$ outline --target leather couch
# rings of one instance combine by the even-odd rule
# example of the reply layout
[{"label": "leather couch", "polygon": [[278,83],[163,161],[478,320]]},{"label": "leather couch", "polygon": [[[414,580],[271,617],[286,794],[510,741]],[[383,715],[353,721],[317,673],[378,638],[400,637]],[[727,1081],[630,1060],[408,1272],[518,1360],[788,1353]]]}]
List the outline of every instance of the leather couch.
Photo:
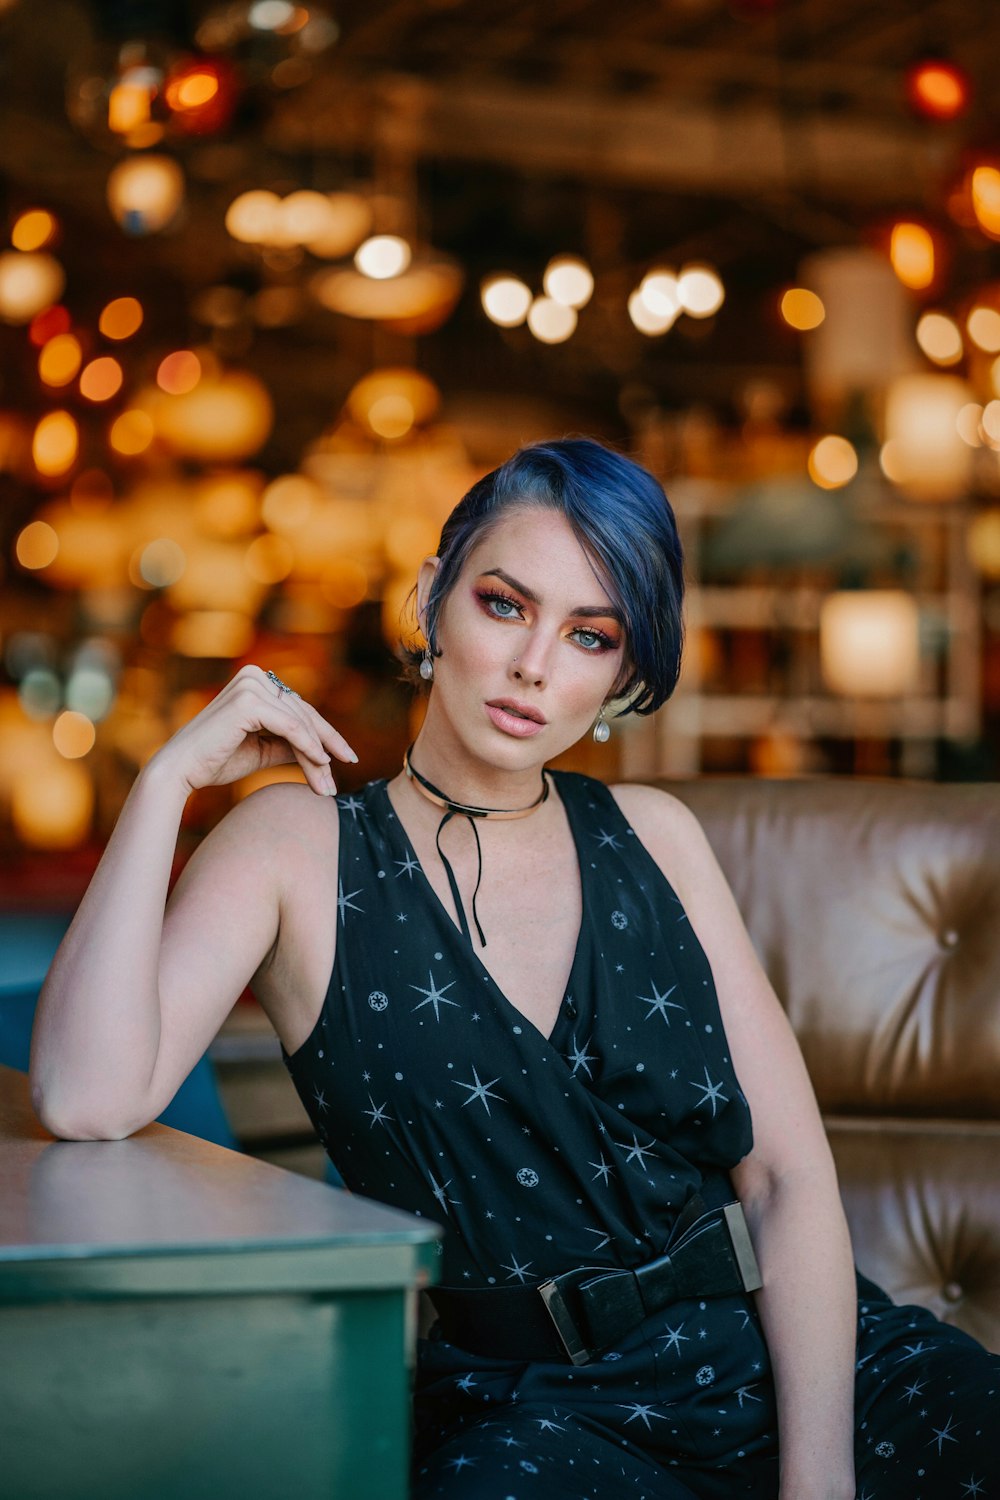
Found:
[{"label": "leather couch", "polygon": [[1000,785],[949,785],[828,780],[783,782],[741,779],[661,783],[695,811],[726,873],[755,944],[800,1041],[831,1141],[859,1268],[899,1301],[918,1302],[1000,1352]]}]

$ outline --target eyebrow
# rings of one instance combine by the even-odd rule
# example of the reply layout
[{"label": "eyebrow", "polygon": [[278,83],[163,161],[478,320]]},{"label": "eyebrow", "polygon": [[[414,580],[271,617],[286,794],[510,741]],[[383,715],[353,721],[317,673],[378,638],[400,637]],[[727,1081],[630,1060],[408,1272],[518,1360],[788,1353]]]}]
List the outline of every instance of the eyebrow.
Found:
[{"label": "eyebrow", "polygon": [[[624,628],[624,619],[621,611],[613,605],[584,605],[573,608],[570,612],[573,616],[589,618],[611,618]],[[497,577],[519,592],[530,602],[537,605],[542,602],[539,596],[531,589],[498,567],[485,570],[483,576]]]}]

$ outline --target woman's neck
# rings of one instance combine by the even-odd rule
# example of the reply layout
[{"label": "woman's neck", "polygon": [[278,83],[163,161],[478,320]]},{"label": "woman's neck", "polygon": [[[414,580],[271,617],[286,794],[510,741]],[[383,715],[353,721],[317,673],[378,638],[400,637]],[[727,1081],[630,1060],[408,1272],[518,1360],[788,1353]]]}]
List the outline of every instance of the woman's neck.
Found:
[{"label": "woman's neck", "polygon": [[510,810],[527,807],[537,800],[543,788],[542,761],[513,769],[492,764],[472,755],[447,726],[430,722],[430,710],[411,748],[409,759],[413,769],[434,786],[448,799],[482,808]]}]

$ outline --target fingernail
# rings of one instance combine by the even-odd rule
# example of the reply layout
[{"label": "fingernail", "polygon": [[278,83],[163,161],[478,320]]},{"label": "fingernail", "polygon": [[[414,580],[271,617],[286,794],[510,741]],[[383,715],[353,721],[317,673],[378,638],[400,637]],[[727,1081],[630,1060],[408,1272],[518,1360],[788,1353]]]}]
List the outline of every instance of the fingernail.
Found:
[{"label": "fingernail", "polygon": [[357,754],[351,751],[349,759],[353,763],[358,763],[358,758]]},{"label": "fingernail", "polygon": [[331,774],[327,771],[322,778],[327,790],[327,795],[334,795],[336,792],[336,784]]}]

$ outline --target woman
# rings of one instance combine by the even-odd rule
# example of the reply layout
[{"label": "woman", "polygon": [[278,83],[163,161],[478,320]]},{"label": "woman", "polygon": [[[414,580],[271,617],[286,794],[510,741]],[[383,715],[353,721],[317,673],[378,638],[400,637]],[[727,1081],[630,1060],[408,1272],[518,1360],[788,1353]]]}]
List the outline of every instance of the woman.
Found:
[{"label": "woman", "polygon": [[[650,787],[614,786],[542,767],[587,731],[605,739],[609,703],[650,713],[670,695],[680,663],[682,572],[674,520],[661,488],[640,466],[592,441],[570,440],[527,447],[469,491],[418,573],[417,606],[428,648],[414,659],[431,687],[425,720],[399,775],[334,802],[331,761],[356,758],[339,732],[272,674],[247,666],[142,771],[44,986],[33,1045],[33,1099],[45,1124],[70,1138],[123,1137],[159,1114],[248,981],[275,1025],[292,1078],[347,1186],[436,1219],[445,1229],[438,1321],[418,1350],[414,1492],[418,1497],[630,1496],[896,1500],[998,1493],[1000,1474],[986,1414],[1000,1414],[1000,1360],[919,1308],[898,1308],[855,1272],[829,1150],[799,1050],[700,828],[678,800]],[[294,758],[309,784],[271,786],[239,803],[197,850],[163,910],[179,817],[190,791]]]}]

